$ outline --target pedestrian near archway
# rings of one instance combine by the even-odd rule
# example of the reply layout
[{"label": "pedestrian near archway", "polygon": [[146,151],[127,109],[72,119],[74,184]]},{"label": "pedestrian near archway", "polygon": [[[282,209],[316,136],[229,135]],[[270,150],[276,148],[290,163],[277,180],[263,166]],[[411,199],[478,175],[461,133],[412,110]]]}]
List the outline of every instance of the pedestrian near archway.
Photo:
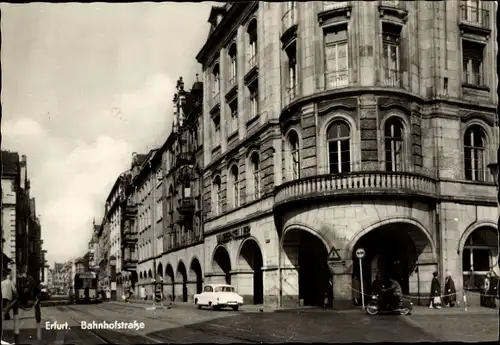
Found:
[{"label": "pedestrian near archway", "polygon": [[456,290],[454,281],[451,276],[451,272],[447,272],[445,282],[445,295],[443,299],[443,303],[445,307],[455,307],[456,305]]},{"label": "pedestrian near archway", "polygon": [[442,303],[440,295],[441,288],[440,283],[438,277],[438,272],[434,271],[436,272],[433,272],[433,278],[431,283],[430,302],[429,308],[435,308],[440,309]]}]

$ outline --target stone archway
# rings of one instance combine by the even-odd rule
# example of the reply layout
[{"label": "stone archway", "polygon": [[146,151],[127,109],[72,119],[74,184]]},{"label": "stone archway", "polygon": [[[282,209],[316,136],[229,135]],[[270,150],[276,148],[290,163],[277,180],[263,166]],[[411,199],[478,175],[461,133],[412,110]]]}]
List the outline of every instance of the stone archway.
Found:
[{"label": "stone archway", "polygon": [[238,274],[239,288],[239,292],[248,303],[257,304],[263,304],[264,300],[263,273],[262,269],[263,265],[263,259],[261,250],[257,242],[252,238],[251,238],[244,241],[241,246],[238,257],[238,266],[241,272]]},{"label": "stone archway", "polygon": [[497,229],[490,225],[479,225],[465,232],[460,243],[461,248],[459,248],[461,255],[461,266],[463,282],[463,286],[466,290],[477,291],[482,291],[487,273],[493,271],[498,275],[500,274],[498,265],[499,261],[499,250],[498,245],[499,235]]},{"label": "stone archway", "polygon": [[[363,284],[365,294],[371,293],[373,282],[378,278],[383,281],[390,278],[398,281],[405,295],[415,296],[420,301],[429,294],[432,274],[438,268],[434,244],[430,235],[425,228],[418,223],[411,220],[399,219],[381,222],[365,230],[351,242],[351,253],[353,262],[352,279],[356,279]],[[355,253],[358,248],[363,248],[366,254],[362,261],[361,267]],[[363,282],[361,282],[361,272],[363,277]]]},{"label": "stone archway", "polygon": [[158,267],[157,268],[157,278],[156,278],[158,282],[161,280],[163,280],[163,267],[162,263],[159,263]]},{"label": "stone archway", "polygon": [[167,279],[167,283],[170,283],[171,285],[171,300],[174,301],[175,301],[176,294],[175,293],[175,277],[173,268],[171,264],[167,264],[165,270],[165,276]]},{"label": "stone archway", "polygon": [[227,250],[224,246],[220,246],[216,248],[213,256],[212,265],[212,271],[214,275],[220,276],[224,276],[224,282],[227,284],[231,284],[231,265],[230,258],[229,254]]},{"label": "stone archway", "polygon": [[191,276],[195,277],[196,281],[196,293],[198,294],[202,292],[203,278],[201,266],[199,261],[197,258],[193,258],[190,265],[190,272]]},{"label": "stone archway", "polygon": [[181,294],[183,303],[188,301],[187,276],[187,273],[186,268],[183,262],[179,261],[177,269],[176,281],[182,282],[182,294]]},{"label": "stone archway", "polygon": [[331,301],[332,291],[330,281],[331,276],[327,261],[328,257],[328,250],[323,240],[317,235],[304,229],[294,227],[284,231],[282,239],[282,260],[281,265],[282,275],[283,305],[295,305],[299,302],[307,306],[323,306],[325,294],[329,295],[329,301]]}]

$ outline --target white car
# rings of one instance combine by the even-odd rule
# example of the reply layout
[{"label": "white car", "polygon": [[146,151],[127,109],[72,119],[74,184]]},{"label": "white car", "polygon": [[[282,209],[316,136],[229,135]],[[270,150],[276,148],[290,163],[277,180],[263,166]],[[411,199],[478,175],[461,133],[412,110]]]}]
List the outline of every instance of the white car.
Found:
[{"label": "white car", "polygon": [[205,306],[210,308],[214,310],[222,308],[230,307],[235,311],[239,310],[239,307],[243,305],[243,299],[240,295],[236,293],[234,287],[229,285],[223,284],[210,284],[205,286],[202,293],[194,295],[194,302],[198,307],[200,309]]}]

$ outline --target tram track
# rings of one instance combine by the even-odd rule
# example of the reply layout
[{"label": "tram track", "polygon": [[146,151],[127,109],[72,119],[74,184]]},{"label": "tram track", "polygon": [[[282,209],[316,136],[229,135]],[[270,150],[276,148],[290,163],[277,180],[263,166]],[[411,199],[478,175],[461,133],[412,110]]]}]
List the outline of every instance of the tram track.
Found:
[{"label": "tram track", "polygon": [[[163,315],[157,313],[155,317],[149,316],[144,316],[142,317],[151,320],[156,320],[165,321],[180,328],[189,330],[200,333],[199,336],[202,337],[208,335],[213,336],[217,338],[226,338],[230,342],[240,342],[257,344],[261,344],[263,342],[254,340],[256,339],[240,335],[229,335],[221,331],[217,331],[213,329],[206,327],[202,327],[191,325],[187,325],[174,320],[174,319],[163,314]],[[138,309],[135,307],[124,304],[119,306],[122,310],[129,312],[133,311]],[[212,324],[207,324],[207,326],[220,327],[220,325]],[[116,312],[116,306],[114,306],[114,309],[105,308],[105,309]],[[174,340],[168,340],[171,342],[175,342]],[[206,340],[203,343],[210,342]]]}]

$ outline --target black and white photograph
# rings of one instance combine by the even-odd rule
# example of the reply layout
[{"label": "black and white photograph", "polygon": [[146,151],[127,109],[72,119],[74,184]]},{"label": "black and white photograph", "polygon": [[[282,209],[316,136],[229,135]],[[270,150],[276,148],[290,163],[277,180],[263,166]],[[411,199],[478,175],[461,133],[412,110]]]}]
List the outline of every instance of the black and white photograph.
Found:
[{"label": "black and white photograph", "polygon": [[48,344],[335,343],[499,342],[499,314],[500,142],[498,58],[498,1],[481,0],[353,0],[347,1],[119,2],[0,2],[1,119],[1,344]]}]

